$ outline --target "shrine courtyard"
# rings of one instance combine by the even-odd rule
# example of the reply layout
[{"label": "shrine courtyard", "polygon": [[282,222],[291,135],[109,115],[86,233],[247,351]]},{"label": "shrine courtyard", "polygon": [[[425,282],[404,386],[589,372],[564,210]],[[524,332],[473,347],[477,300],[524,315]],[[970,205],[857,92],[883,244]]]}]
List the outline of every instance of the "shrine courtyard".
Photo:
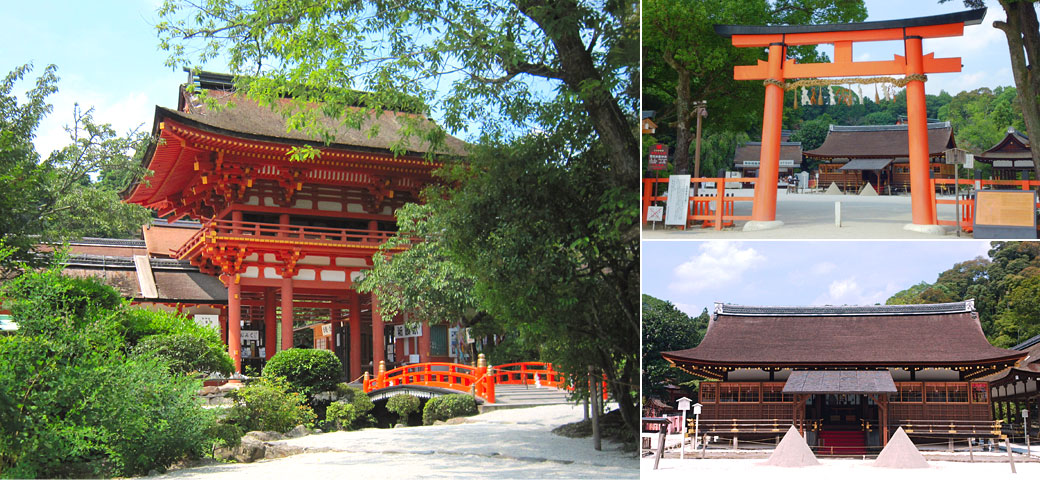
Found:
[{"label": "shrine courtyard", "polygon": [[[904,226],[911,223],[912,212],[910,195],[882,196],[832,195],[820,193],[788,193],[782,190],[778,192],[776,219],[785,223],[781,228],[757,231],[741,231],[745,221],[736,221],[734,226],[728,226],[721,230],[696,226],[683,230],[664,226],[663,222],[649,223],[643,228],[643,239],[695,240],[723,238],[764,239],[957,239],[955,227],[946,227],[946,235],[931,235],[905,230]],[[954,217],[954,205],[938,205],[938,218],[952,221]],[[751,215],[752,203],[746,202],[735,202],[735,216]],[[835,202],[841,202],[841,228],[835,226]],[[751,196],[751,190],[737,194],[737,196]],[[972,234],[962,233],[960,238],[970,239]],[[953,196],[941,196],[937,198],[953,200]]]},{"label": "shrine courtyard", "polygon": [[468,418],[461,424],[388,429],[371,429],[325,433],[271,443],[305,448],[305,453],[251,463],[218,463],[172,471],[156,478],[183,479],[333,478],[413,478],[445,477],[467,479],[504,478],[640,478],[635,451],[624,451],[622,445],[605,440],[602,451],[595,451],[590,438],[566,438],[550,432],[555,427],[583,419],[582,407],[573,405],[551,405],[531,408],[497,410]]}]

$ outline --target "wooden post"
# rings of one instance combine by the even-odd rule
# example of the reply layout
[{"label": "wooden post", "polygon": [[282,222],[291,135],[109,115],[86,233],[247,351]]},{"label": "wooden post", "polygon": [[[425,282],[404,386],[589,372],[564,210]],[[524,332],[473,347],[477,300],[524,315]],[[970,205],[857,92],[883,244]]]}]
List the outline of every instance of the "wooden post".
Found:
[{"label": "wooden post", "polygon": [[[765,86],[765,96],[758,180],[755,185],[752,219],[756,221],[775,221],[781,136],[784,88],[777,84],[770,83]],[[786,46],[782,43],[771,43],[768,48],[768,79],[778,82],[784,82],[783,64],[786,56]]]},{"label": "wooden post", "polygon": [[293,325],[294,321],[293,312],[293,281],[291,272],[286,272],[282,278],[281,301],[281,323],[282,327],[281,350],[287,350],[293,348]]},{"label": "wooden post", "polygon": [[241,374],[241,336],[240,332],[241,322],[241,286],[238,281],[237,274],[228,275],[228,345],[229,353],[234,362],[235,373]]},{"label": "wooden post", "polygon": [[[602,450],[601,442],[599,421],[600,413],[598,388],[599,382],[596,376],[594,367],[590,365],[588,368],[590,392],[590,401],[592,409],[592,429],[594,449],[598,451]],[[661,440],[663,443],[663,435]]]},{"label": "wooden post", "polygon": [[[380,312],[378,298],[374,291],[371,295],[372,338],[372,344],[373,365],[376,365],[386,360],[385,351],[385,333],[384,322]],[[427,336],[430,332],[424,332]]]},{"label": "wooden post", "polygon": [[974,439],[970,438],[968,439],[969,459],[970,463],[974,463],[973,448],[973,440]]},{"label": "wooden post", "polygon": [[349,367],[351,380],[359,377],[362,373],[361,342],[361,327],[360,296],[357,292],[353,292],[351,298],[349,324],[350,329],[349,338]]},{"label": "wooden post", "polygon": [[[663,453],[665,446],[665,442],[667,431],[667,425],[660,425],[660,428],[658,438],[658,447],[655,453],[654,470],[658,469],[658,465]],[[598,430],[594,422],[594,431]],[[597,445],[596,450],[600,450]]]},{"label": "wooden post", "polygon": [[269,360],[276,353],[278,345],[277,332],[277,318],[276,313],[277,303],[273,288],[266,288],[264,291],[264,302],[265,348],[265,360]]},{"label": "wooden post", "polygon": [[1010,464],[1012,473],[1017,473],[1014,462],[1009,438],[1005,437],[1005,446],[1008,452],[1009,464]]},{"label": "wooden post", "polygon": [[[937,224],[934,212],[934,190],[929,191],[930,181],[930,160],[929,156],[927,118],[924,82],[920,80],[911,80],[906,87],[908,136],[909,142],[909,160],[912,208],[912,223],[918,225],[933,225]],[[922,44],[922,37],[912,35],[904,37],[906,57],[906,75],[924,75]]]},{"label": "wooden post", "polygon": [[703,438],[702,446],[701,451],[701,459],[704,459],[706,454],[706,448],[708,441],[708,436],[706,433]]}]

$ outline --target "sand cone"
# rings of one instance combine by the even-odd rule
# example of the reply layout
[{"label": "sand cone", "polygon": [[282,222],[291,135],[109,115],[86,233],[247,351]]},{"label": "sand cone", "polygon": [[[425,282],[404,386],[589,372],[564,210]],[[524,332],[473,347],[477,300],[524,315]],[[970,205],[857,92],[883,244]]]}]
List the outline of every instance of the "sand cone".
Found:
[{"label": "sand cone", "polygon": [[930,466],[923,456],[900,426],[872,465],[876,467],[905,469],[906,468],[927,468]]},{"label": "sand cone", "polygon": [[835,182],[832,182],[825,192],[824,193],[824,194],[829,195],[842,195],[842,193],[840,189],[836,184]]},{"label": "sand cone", "polygon": [[799,467],[819,465],[820,464],[802,436],[792,425],[767,461],[761,464],[763,465],[783,467]]},{"label": "sand cone", "polygon": [[861,190],[858,195],[865,196],[878,196],[877,192],[869,182]]}]

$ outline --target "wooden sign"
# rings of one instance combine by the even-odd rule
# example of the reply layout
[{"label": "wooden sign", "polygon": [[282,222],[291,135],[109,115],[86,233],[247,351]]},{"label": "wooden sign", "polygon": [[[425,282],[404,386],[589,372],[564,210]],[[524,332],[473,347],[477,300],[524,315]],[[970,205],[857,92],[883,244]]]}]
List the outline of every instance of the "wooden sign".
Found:
[{"label": "wooden sign", "polygon": [[665,225],[686,225],[690,194],[690,175],[673,175],[669,177],[669,181],[665,215]]},{"label": "wooden sign", "polygon": [[1036,239],[1036,203],[1037,199],[1035,191],[977,191],[975,201],[974,237],[992,239],[1008,238],[1023,239]]},{"label": "wooden sign", "polygon": [[321,332],[323,336],[328,336],[332,335],[332,325],[330,324],[322,324],[321,328]]},{"label": "wooden sign", "polygon": [[259,341],[259,331],[255,330],[242,330],[240,335],[243,342],[250,341]]},{"label": "wooden sign", "polygon": [[659,170],[663,169],[667,166],[668,148],[666,145],[660,144],[656,144],[651,150],[649,156],[649,163],[648,165],[650,170]]}]

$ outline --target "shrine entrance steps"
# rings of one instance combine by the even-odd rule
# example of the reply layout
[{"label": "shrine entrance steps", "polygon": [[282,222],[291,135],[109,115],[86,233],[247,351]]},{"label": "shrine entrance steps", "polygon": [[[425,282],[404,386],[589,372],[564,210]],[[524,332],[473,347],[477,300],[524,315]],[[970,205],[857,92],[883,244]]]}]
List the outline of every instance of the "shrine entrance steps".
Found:
[{"label": "shrine entrance steps", "polygon": [[829,431],[820,431],[818,435],[819,445],[815,450],[817,455],[836,456],[859,456],[866,455],[867,451],[864,432],[857,430],[850,431],[836,430]]},{"label": "shrine entrance steps", "polygon": [[537,387],[533,385],[506,385],[495,386],[495,404],[485,403],[478,407],[481,413],[493,410],[530,407],[548,405],[573,403],[568,399],[569,391],[548,387]]}]

